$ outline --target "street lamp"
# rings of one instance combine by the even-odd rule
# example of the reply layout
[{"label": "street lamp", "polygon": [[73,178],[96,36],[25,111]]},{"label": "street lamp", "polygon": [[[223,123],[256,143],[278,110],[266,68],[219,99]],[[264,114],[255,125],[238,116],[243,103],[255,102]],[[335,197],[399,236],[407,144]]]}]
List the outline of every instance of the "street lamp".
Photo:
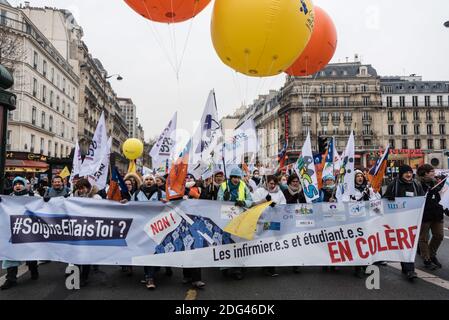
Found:
[{"label": "street lamp", "polygon": [[4,175],[6,160],[5,161],[6,151],[6,138],[7,132],[8,112],[16,109],[16,95],[6,91],[8,89],[12,87],[14,83],[14,79],[7,69],[0,65],[0,193],[3,194],[4,186]]}]

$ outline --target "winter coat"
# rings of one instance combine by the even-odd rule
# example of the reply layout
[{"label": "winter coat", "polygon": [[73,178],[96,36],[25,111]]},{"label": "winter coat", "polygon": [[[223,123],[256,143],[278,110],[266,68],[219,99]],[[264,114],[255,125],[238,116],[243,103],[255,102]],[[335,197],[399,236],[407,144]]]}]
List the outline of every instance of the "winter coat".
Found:
[{"label": "winter coat", "polygon": [[427,182],[422,179],[420,179],[421,184],[424,192],[427,193],[426,201],[424,211],[422,223],[431,222],[440,222],[444,220],[444,208],[439,203],[441,200],[440,192],[444,185],[444,183],[440,184],[437,188],[433,189],[436,185],[436,182],[433,181]]},{"label": "winter coat", "polygon": [[420,183],[414,180],[410,183],[405,182],[399,178],[395,178],[388,186],[382,198],[393,199],[399,197],[405,197],[410,196],[407,194],[413,194],[413,197],[424,196],[424,191]]},{"label": "winter coat", "polygon": [[277,187],[274,192],[270,192],[265,188],[260,188],[255,191],[253,198],[254,202],[259,203],[263,202],[269,194],[270,195],[273,202],[277,204],[286,204],[287,202],[283,192],[281,191],[279,187]]},{"label": "winter coat", "polygon": [[301,188],[298,193],[293,194],[288,190],[290,189],[287,189],[283,191],[283,193],[287,204],[292,204],[307,203],[304,193]]},{"label": "winter coat", "polygon": [[148,202],[160,201],[162,199],[166,197],[166,193],[156,186],[154,186],[149,189],[151,190],[147,190],[148,196],[145,192],[145,188],[141,187],[132,197],[133,201]]},{"label": "winter coat", "polygon": [[212,184],[202,189],[200,197],[200,199],[205,200],[217,200],[218,198],[218,194],[220,187],[219,185]]},{"label": "winter coat", "polygon": [[[5,270],[9,268],[18,267],[23,263],[19,261],[15,261],[5,260],[3,261],[2,262],[2,269],[6,269]],[[24,193],[26,194],[21,195],[17,195],[13,193],[9,194],[13,197],[19,196],[23,196],[27,197],[32,196],[29,192]]]},{"label": "winter coat", "polygon": [[[96,186],[92,186],[92,187],[88,194],[86,198],[94,199],[98,200],[102,200],[101,196],[99,194],[98,196],[98,191],[99,191],[97,187]],[[76,190],[73,195],[73,197],[81,197],[78,190]]]},{"label": "winter coat", "polygon": [[53,188],[51,188],[47,189],[46,194],[45,192],[44,198],[48,198],[63,197],[67,196],[70,194],[70,190],[68,188],[64,187],[60,190],[57,190]]}]

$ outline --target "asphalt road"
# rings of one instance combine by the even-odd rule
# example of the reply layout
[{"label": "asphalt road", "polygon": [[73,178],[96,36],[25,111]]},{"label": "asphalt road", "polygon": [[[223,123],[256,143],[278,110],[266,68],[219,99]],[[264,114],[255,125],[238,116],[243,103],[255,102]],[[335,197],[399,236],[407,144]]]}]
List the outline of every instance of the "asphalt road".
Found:
[{"label": "asphalt road", "polygon": [[423,268],[421,258],[417,258],[416,266],[430,275],[411,283],[404,279],[400,271],[390,266],[381,267],[380,290],[368,290],[365,285],[365,281],[354,277],[351,268],[342,268],[334,273],[325,273],[319,268],[312,267],[302,268],[300,274],[294,274],[290,268],[279,268],[280,277],[272,278],[264,276],[260,268],[254,268],[248,269],[244,280],[238,281],[223,278],[219,270],[215,269],[203,269],[203,280],[208,284],[204,290],[191,290],[190,285],[182,285],[182,271],[174,268],[174,275],[170,277],[165,276],[164,271],[160,273],[157,280],[158,289],[154,291],[149,291],[139,282],[143,277],[143,268],[135,268],[133,276],[129,277],[121,272],[120,268],[102,266],[99,273],[92,273],[88,286],[77,291],[66,290],[64,273],[66,265],[59,263],[44,264],[40,266],[40,279],[36,281],[30,281],[28,272],[19,279],[19,286],[7,291],[0,291],[0,300],[16,300],[38,299],[61,300],[84,300],[88,299],[109,300],[123,299],[128,300],[182,300],[186,299],[207,300],[305,300],[312,299],[325,300],[329,299],[340,300],[359,300],[363,299],[376,300],[396,299],[401,300],[449,300],[449,229],[449,220],[446,220],[446,237],[439,251],[439,258],[444,268],[436,271],[428,271]]}]

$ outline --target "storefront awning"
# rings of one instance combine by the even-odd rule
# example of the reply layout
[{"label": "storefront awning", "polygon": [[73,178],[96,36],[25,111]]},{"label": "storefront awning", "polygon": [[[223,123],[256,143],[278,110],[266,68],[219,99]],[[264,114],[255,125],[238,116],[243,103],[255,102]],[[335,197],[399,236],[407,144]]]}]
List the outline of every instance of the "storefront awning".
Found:
[{"label": "storefront awning", "polygon": [[5,166],[6,168],[6,172],[21,172],[38,173],[42,173],[46,172],[49,168],[48,164],[44,162],[28,160],[19,160],[7,159],[6,162]]}]

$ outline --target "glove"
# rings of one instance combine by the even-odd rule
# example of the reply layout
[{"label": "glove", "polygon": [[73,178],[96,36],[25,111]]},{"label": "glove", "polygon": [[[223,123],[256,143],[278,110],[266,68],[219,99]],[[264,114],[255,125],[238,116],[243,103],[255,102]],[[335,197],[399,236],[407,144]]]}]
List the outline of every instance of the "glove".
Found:
[{"label": "glove", "polygon": [[45,197],[43,198],[44,202],[48,203],[49,202],[51,198],[49,197]]},{"label": "glove", "polygon": [[444,214],[449,217],[449,209],[444,209]]},{"label": "glove", "polygon": [[241,208],[245,207],[245,202],[243,201],[236,201],[235,206],[238,207],[243,207]]},{"label": "glove", "polygon": [[231,196],[229,191],[225,191],[224,196],[224,201],[230,201],[231,197]]},{"label": "glove", "polygon": [[69,198],[70,196],[69,192],[68,194],[64,195],[64,198]]},{"label": "glove", "polygon": [[273,199],[272,198],[270,194],[268,194],[265,199],[266,199],[267,202],[269,202]]},{"label": "glove", "polygon": [[395,201],[395,197],[393,196],[389,196],[385,198],[390,201]]},{"label": "glove", "polygon": [[270,203],[270,207],[274,208],[277,204],[274,202],[271,204]]}]

